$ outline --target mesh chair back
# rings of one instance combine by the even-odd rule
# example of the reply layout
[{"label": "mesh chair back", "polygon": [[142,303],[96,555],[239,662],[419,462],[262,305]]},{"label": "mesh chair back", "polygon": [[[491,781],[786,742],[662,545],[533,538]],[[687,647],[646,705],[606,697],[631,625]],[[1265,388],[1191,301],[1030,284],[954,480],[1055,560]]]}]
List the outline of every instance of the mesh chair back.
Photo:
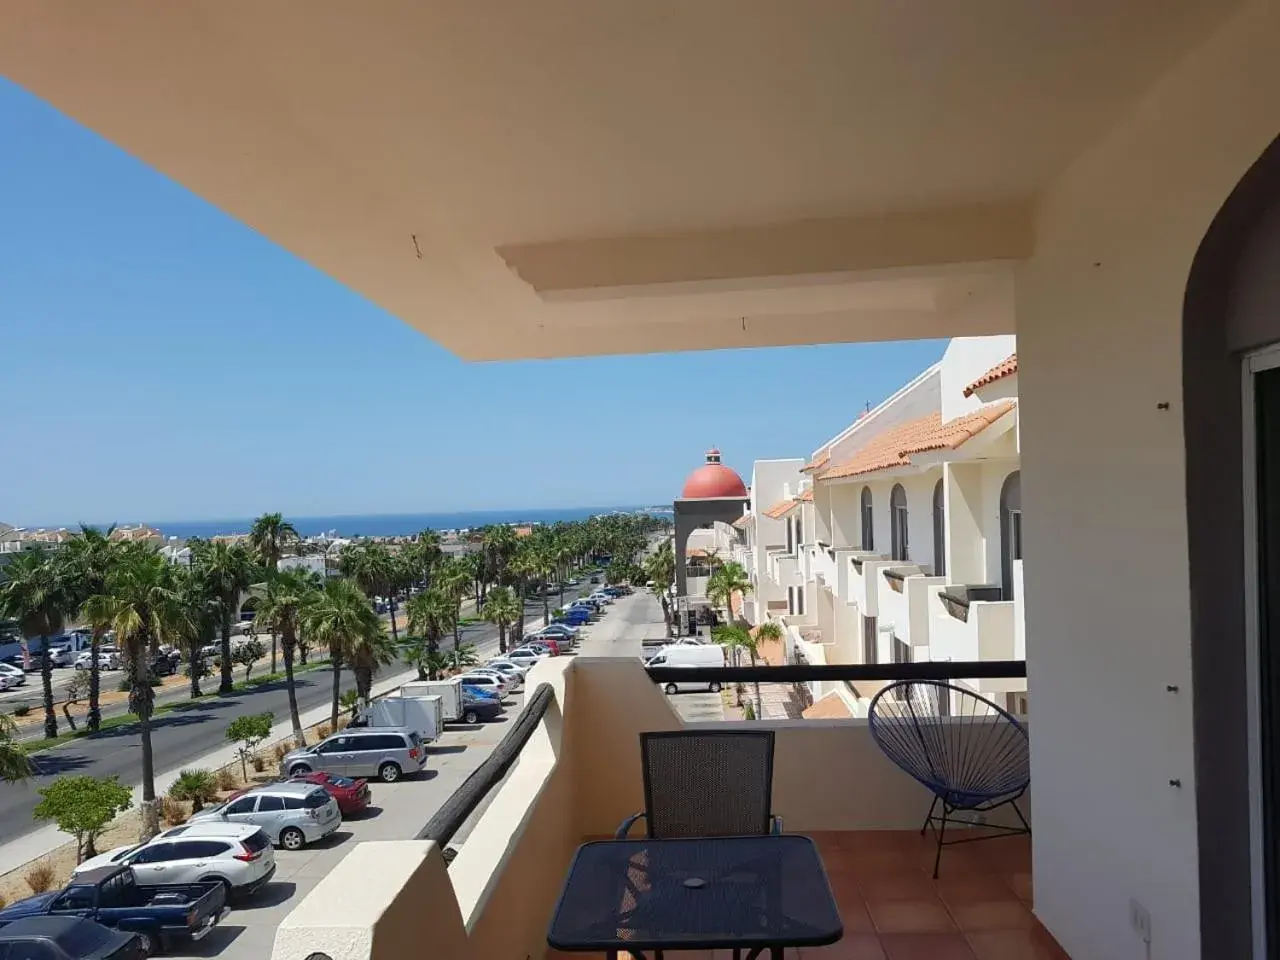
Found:
[{"label": "mesh chair back", "polygon": [[764,835],[770,832],[772,773],[774,735],[772,731],[696,732],[641,733],[641,743],[648,836],[658,838]]},{"label": "mesh chair back", "polygon": [[939,681],[913,680],[894,683],[877,693],[869,708],[869,724],[874,739],[888,758],[953,808],[971,809],[1018,796],[1029,784],[1029,741],[1024,725],[1000,707],[968,689]]}]

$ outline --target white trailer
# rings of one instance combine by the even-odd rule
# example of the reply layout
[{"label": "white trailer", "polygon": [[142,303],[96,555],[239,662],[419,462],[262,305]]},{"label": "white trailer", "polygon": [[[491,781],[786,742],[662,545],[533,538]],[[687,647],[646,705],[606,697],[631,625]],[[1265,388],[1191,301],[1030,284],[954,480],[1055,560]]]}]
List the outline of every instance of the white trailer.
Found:
[{"label": "white trailer", "polygon": [[444,720],[442,706],[442,698],[438,696],[389,696],[376,699],[362,715],[369,727],[403,727],[416,732],[425,744],[436,741],[443,731]]},{"label": "white trailer", "polygon": [[463,692],[461,679],[456,677],[451,679],[431,681],[414,681],[402,685],[399,692],[400,697],[436,696],[441,699],[444,723],[459,722],[463,716]]}]

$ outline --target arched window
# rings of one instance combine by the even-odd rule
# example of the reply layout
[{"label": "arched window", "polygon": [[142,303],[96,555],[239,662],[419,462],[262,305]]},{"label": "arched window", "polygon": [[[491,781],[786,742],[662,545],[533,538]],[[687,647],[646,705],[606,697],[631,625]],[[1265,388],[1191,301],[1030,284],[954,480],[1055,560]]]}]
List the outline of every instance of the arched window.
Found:
[{"label": "arched window", "polygon": [[945,558],[945,505],[944,482],[940,479],[934,487],[932,509],[933,537],[933,575],[938,576],[945,576],[946,571]]},{"label": "arched window", "polygon": [[874,550],[874,536],[873,523],[874,519],[872,494],[869,487],[864,487],[861,494],[861,550],[870,551]]},{"label": "arched window", "polygon": [[891,559],[899,561],[907,561],[909,557],[908,532],[908,515],[907,498],[905,490],[900,483],[893,487],[890,497],[891,540]]},{"label": "arched window", "polygon": [[1022,559],[1022,516],[1020,492],[1020,471],[1014,471],[1004,481],[1000,495],[1001,573],[1002,596],[1006,600],[1014,600],[1013,561]]}]

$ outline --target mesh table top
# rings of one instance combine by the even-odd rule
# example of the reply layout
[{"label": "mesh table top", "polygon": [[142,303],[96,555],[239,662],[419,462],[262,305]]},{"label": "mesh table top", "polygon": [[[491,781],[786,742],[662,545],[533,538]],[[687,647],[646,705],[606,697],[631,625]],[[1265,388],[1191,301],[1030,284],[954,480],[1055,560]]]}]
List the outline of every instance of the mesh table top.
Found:
[{"label": "mesh table top", "polygon": [[840,939],[844,931],[817,848],[808,837],[783,835],[660,840],[650,839],[590,842],[580,847],[572,861],[547,937],[552,948],[567,951],[602,951],[627,949],[707,949],[828,945]]}]

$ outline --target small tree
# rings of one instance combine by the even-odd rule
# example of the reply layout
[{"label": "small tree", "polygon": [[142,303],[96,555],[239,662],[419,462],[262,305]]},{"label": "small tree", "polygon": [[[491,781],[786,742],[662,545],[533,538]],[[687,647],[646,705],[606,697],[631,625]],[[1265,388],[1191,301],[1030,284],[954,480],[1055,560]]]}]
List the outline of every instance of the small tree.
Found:
[{"label": "small tree", "polygon": [[75,721],[69,709],[88,696],[90,688],[90,676],[88,671],[81,671],[77,670],[65,686],[63,691],[65,699],[61,709],[72,731],[76,730]]},{"label": "small tree", "polygon": [[266,655],[265,647],[258,639],[252,638],[239,645],[233,653],[233,662],[245,667],[245,680],[248,680],[253,666]]},{"label": "small tree", "polygon": [[449,667],[455,671],[462,672],[471,667],[476,666],[480,661],[475,645],[464,644],[448,651]]},{"label": "small tree", "polygon": [[237,745],[237,751],[242,763],[242,771],[245,782],[248,782],[248,762],[255,749],[270,736],[273,723],[273,715],[270,711],[258,714],[239,716],[229,724],[225,734],[226,740]]},{"label": "small tree", "polygon": [[340,707],[345,711],[349,712],[352,720],[355,720],[362,701],[357,690],[352,689],[343,692],[340,698]]},{"label": "small tree", "polygon": [[85,775],[61,777],[39,790],[42,799],[32,812],[35,819],[55,821],[59,829],[72,835],[77,842],[77,863],[96,855],[95,840],[118,813],[132,806],[131,789],[119,783],[116,776],[102,778]]},{"label": "small tree", "polygon": [[169,797],[175,800],[191,801],[193,814],[201,811],[205,803],[211,802],[217,798],[218,790],[216,777],[210,771],[202,769],[186,769],[181,771],[169,791]]}]

